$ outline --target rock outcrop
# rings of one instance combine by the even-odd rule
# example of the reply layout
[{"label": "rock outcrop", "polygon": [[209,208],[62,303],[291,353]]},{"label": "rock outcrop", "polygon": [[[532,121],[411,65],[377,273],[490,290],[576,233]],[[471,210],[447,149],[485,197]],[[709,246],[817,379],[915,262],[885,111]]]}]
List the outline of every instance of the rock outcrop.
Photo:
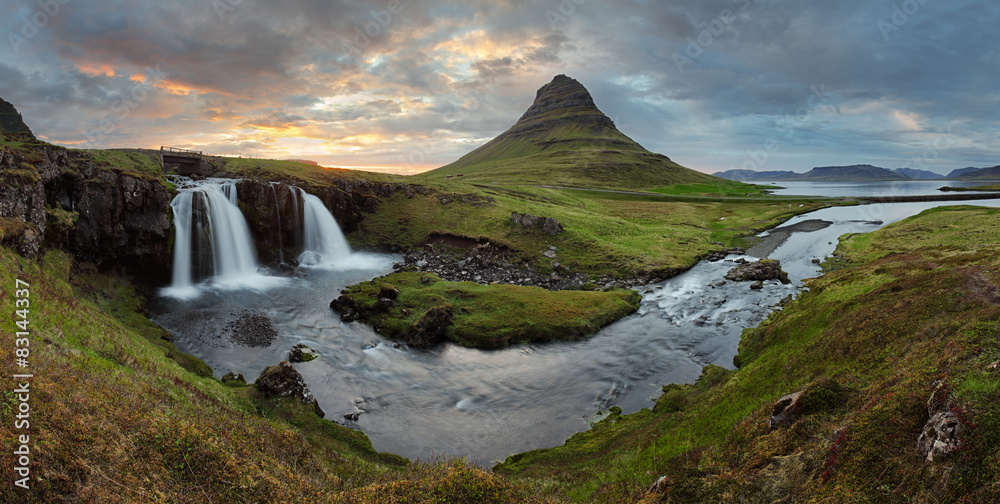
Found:
[{"label": "rock outcrop", "polygon": [[149,275],[169,275],[170,257],[170,193],[166,186],[156,178],[126,172],[111,166],[97,166],[90,154],[66,150],[36,141],[30,150],[14,151],[6,147],[0,148],[0,179],[5,187],[0,197],[0,222],[2,226],[2,243],[14,247],[23,255],[31,257],[39,253],[44,243],[70,251],[78,260],[91,262],[100,267],[121,266],[135,266],[132,271]]},{"label": "rock outcrop", "polygon": [[[290,188],[299,186],[292,181],[274,182],[247,179],[237,183],[239,202],[254,239],[259,259],[262,263],[275,265],[292,260],[301,243],[302,215],[301,197]],[[357,230],[366,213],[370,214],[377,211],[382,200],[399,193],[410,199],[417,194],[431,194],[431,190],[419,185],[392,183],[382,183],[347,177],[333,177],[328,186],[304,189],[322,200],[345,233]]]},{"label": "rock outcrop", "polygon": [[927,403],[928,419],[917,441],[917,448],[920,455],[926,462],[932,462],[957,450],[961,445],[961,438],[963,431],[962,421],[958,414],[959,408],[950,395],[948,388],[940,383],[935,389]]},{"label": "rock outcrop", "polygon": [[763,259],[757,262],[742,264],[730,270],[725,276],[726,280],[737,281],[750,281],[761,282],[776,279],[785,284],[791,283],[787,275],[781,268],[780,261],[772,259]]},{"label": "rock outcrop", "polygon": [[21,115],[12,104],[0,98],[0,132],[6,132],[27,135],[34,139],[34,136],[29,127],[25,124]]},{"label": "rock outcrop", "polygon": [[265,369],[255,382],[257,389],[266,397],[294,397],[299,399],[303,404],[312,405],[318,416],[325,417],[324,413],[309,390],[301,374],[286,360],[278,364]]},{"label": "rock outcrop", "polygon": [[556,218],[543,217],[527,214],[521,214],[513,212],[510,217],[515,223],[526,228],[532,229],[539,228],[548,234],[554,236],[558,235],[563,231],[563,227]]},{"label": "rock outcrop", "polygon": [[402,335],[400,339],[405,343],[411,346],[421,348],[433,346],[446,341],[447,328],[451,323],[453,316],[452,306],[448,305],[443,305],[431,308],[417,321],[411,329]]},{"label": "rock outcrop", "polygon": [[317,352],[306,345],[301,343],[293,346],[289,354],[289,361],[294,363],[309,362],[319,357],[318,351]]},{"label": "rock outcrop", "polygon": [[796,421],[801,413],[802,407],[800,400],[804,392],[801,391],[783,396],[779,399],[772,408],[769,421],[769,428],[774,429],[781,427],[787,427]]}]

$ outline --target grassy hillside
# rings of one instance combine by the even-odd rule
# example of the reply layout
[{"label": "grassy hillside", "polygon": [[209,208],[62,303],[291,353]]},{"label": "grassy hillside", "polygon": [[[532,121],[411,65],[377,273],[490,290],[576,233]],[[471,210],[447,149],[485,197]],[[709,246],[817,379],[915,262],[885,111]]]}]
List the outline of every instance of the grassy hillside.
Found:
[{"label": "grassy hillside", "polygon": [[[294,399],[264,399],[253,386],[228,386],[211,377],[211,371],[197,359],[181,354],[165,339],[166,333],[140,314],[143,301],[124,280],[94,273],[87,265],[77,265],[63,252],[50,252],[38,261],[28,260],[0,247],[0,266],[3,272],[0,303],[13,315],[18,280],[28,284],[29,367],[15,367],[14,345],[6,346],[3,368],[6,376],[27,372],[35,375],[30,381],[30,431],[15,430],[12,420],[0,424],[0,435],[10,450],[17,434],[30,434],[31,490],[15,487],[10,462],[3,476],[0,501],[14,503],[81,502],[123,503],[146,502],[204,502],[227,503],[262,502],[545,502],[524,489],[460,461],[412,464],[394,455],[376,453],[365,435],[321,419]],[[9,378],[0,402],[4,417],[11,420],[21,403]],[[5,335],[19,330],[10,316],[0,322]]]},{"label": "grassy hillside", "polygon": [[[575,271],[621,278],[646,273],[662,274],[689,268],[711,251],[732,245],[738,237],[751,235],[774,226],[793,216],[831,203],[825,202],[763,198],[742,198],[738,200],[694,199],[685,196],[649,195],[526,187],[511,188],[477,185],[453,181],[447,186],[452,192],[409,198],[398,194],[383,202],[377,213],[366,216],[358,231],[347,236],[355,246],[365,248],[386,247],[419,248],[432,233],[448,234],[475,239],[484,238],[514,251],[517,257],[548,273],[551,261],[540,256],[550,245],[558,247],[560,262]],[[565,230],[559,236],[551,236],[539,230],[517,226],[510,217],[512,211],[559,219]],[[477,202],[462,203],[458,196],[477,195]],[[492,198],[493,204],[480,204],[486,198]],[[441,196],[448,196],[447,204],[442,203]]]},{"label": "grassy hillside", "polygon": [[[929,502],[996,502],[1000,496],[1000,375],[997,371],[1000,348],[1000,210],[950,206],[931,210],[869,235],[857,235],[844,240],[837,251],[846,267],[808,282],[810,291],[754,329],[744,331],[735,372],[709,366],[694,386],[667,386],[653,409],[626,416],[612,414],[589,431],[573,436],[564,446],[512,456],[497,471],[556,495],[567,495],[580,502]],[[926,463],[915,447],[928,418],[928,402],[937,389],[939,398],[950,398],[961,425],[959,451]],[[769,430],[768,421],[774,402],[783,395],[803,390],[801,414],[790,426]],[[647,491],[661,476],[667,476],[656,492]]]},{"label": "grassy hillside", "polygon": [[[606,325],[637,310],[641,297],[636,291],[619,289],[606,292],[564,291],[554,292],[542,288],[499,284],[483,285],[471,282],[446,282],[433,275],[405,271],[350,287],[344,293],[358,305],[364,322],[371,324],[385,337],[397,338],[413,331],[425,313],[436,308],[449,311],[451,322],[447,328],[447,340],[464,346],[493,349],[520,343],[565,340],[593,334]],[[385,288],[398,291],[398,298],[391,309],[381,313],[375,306]]]},{"label": "grassy hillside", "polygon": [[561,75],[539,90],[533,105],[509,130],[451,164],[424,174],[422,178],[439,179],[459,176],[476,182],[527,185],[539,184],[569,187],[637,189],[659,187],[682,183],[710,182],[717,179],[709,175],[682,167],[663,155],[650,152],[618,130],[612,121],[598,109],[588,91],[576,80]]}]

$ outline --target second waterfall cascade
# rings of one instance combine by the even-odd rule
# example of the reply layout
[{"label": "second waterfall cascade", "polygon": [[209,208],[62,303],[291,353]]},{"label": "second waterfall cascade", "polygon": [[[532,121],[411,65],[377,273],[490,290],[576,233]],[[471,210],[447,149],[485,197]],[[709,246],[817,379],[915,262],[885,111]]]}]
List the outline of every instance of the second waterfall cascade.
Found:
[{"label": "second waterfall cascade", "polygon": [[[167,296],[182,299],[198,297],[202,286],[222,288],[269,288],[286,280],[259,274],[253,239],[246,221],[238,206],[237,181],[228,179],[210,179],[199,181],[178,177],[174,182],[179,193],[171,203],[174,220],[175,236],[172,284],[162,292]],[[291,194],[302,197],[302,251],[298,259],[303,266],[333,266],[351,256],[351,250],[335,219],[319,198],[294,187]],[[298,198],[292,197],[297,213],[299,209]]]}]

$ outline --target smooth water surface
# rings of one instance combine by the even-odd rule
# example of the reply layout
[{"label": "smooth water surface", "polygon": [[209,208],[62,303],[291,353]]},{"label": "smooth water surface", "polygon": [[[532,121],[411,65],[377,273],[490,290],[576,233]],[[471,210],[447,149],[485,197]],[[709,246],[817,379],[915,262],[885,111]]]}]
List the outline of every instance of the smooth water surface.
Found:
[{"label": "smooth water surface", "polygon": [[[390,272],[396,256],[354,254],[338,268],[306,269],[308,276],[269,290],[215,291],[208,289],[196,300],[161,299],[155,307],[155,320],[171,332],[178,347],[203,359],[221,375],[236,370],[252,381],[266,367],[286,358],[291,346],[302,341],[323,354],[317,361],[296,365],[330,419],[345,423],[344,414],[361,413],[356,425],[371,438],[376,449],[423,460],[438,455],[468,456],[475,463],[493,463],[511,454],[560,444],[572,434],[586,429],[596,413],[616,404],[628,413],[650,405],[664,383],[693,383],[704,365],[712,363],[731,368],[742,328],[756,326],[779,300],[798,291],[803,279],[819,274],[812,260],[832,253],[840,234],[871,231],[941,203],[909,203],[828,208],[795,218],[787,226],[809,219],[830,223],[815,231],[794,233],[769,255],[780,260],[794,282],[791,286],[768,281],[762,291],[751,291],[748,284],[721,281],[737,257],[714,263],[704,262],[668,281],[638,289],[644,295],[640,311],[609,326],[596,335],[580,341],[517,346],[501,351],[479,351],[447,344],[429,351],[398,347],[360,323],[342,323],[329,304],[345,286]],[[245,310],[257,310],[271,317],[278,332],[277,341],[265,348],[239,347],[225,333],[224,326]],[[1000,206],[1000,200],[976,201],[977,205]]]},{"label": "smooth water surface", "polygon": [[975,187],[995,183],[990,181],[928,180],[907,180],[903,181],[853,182],[795,181],[747,181],[747,183],[779,186],[780,189],[773,190],[772,194],[779,196],[801,195],[814,196],[843,197],[862,196],[900,196],[937,195],[948,194],[938,190],[944,186],[956,187]]}]

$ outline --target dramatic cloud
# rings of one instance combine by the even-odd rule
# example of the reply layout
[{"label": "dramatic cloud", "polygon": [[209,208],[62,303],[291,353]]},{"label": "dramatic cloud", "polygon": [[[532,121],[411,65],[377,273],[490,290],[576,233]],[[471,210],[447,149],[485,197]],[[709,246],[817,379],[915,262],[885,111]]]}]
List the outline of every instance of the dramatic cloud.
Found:
[{"label": "dramatic cloud", "polygon": [[687,166],[709,172],[734,168],[807,170],[816,165],[870,163],[891,168],[906,166],[944,172],[956,167],[1000,165],[1000,128],[995,111],[1000,100],[1000,48],[991,23],[1000,16],[1000,4],[983,0],[848,0],[806,3],[789,0],[593,0],[501,1],[359,0],[355,1],[165,0],[160,2],[61,0],[47,2],[2,0],[0,28],[7,48],[0,53],[0,96],[16,105],[37,134],[55,143],[79,147],[176,146],[214,153],[313,159],[325,165],[413,172],[447,164],[509,127],[530,104],[537,89],[561,72],[576,78],[590,89],[599,107],[636,141]]}]

